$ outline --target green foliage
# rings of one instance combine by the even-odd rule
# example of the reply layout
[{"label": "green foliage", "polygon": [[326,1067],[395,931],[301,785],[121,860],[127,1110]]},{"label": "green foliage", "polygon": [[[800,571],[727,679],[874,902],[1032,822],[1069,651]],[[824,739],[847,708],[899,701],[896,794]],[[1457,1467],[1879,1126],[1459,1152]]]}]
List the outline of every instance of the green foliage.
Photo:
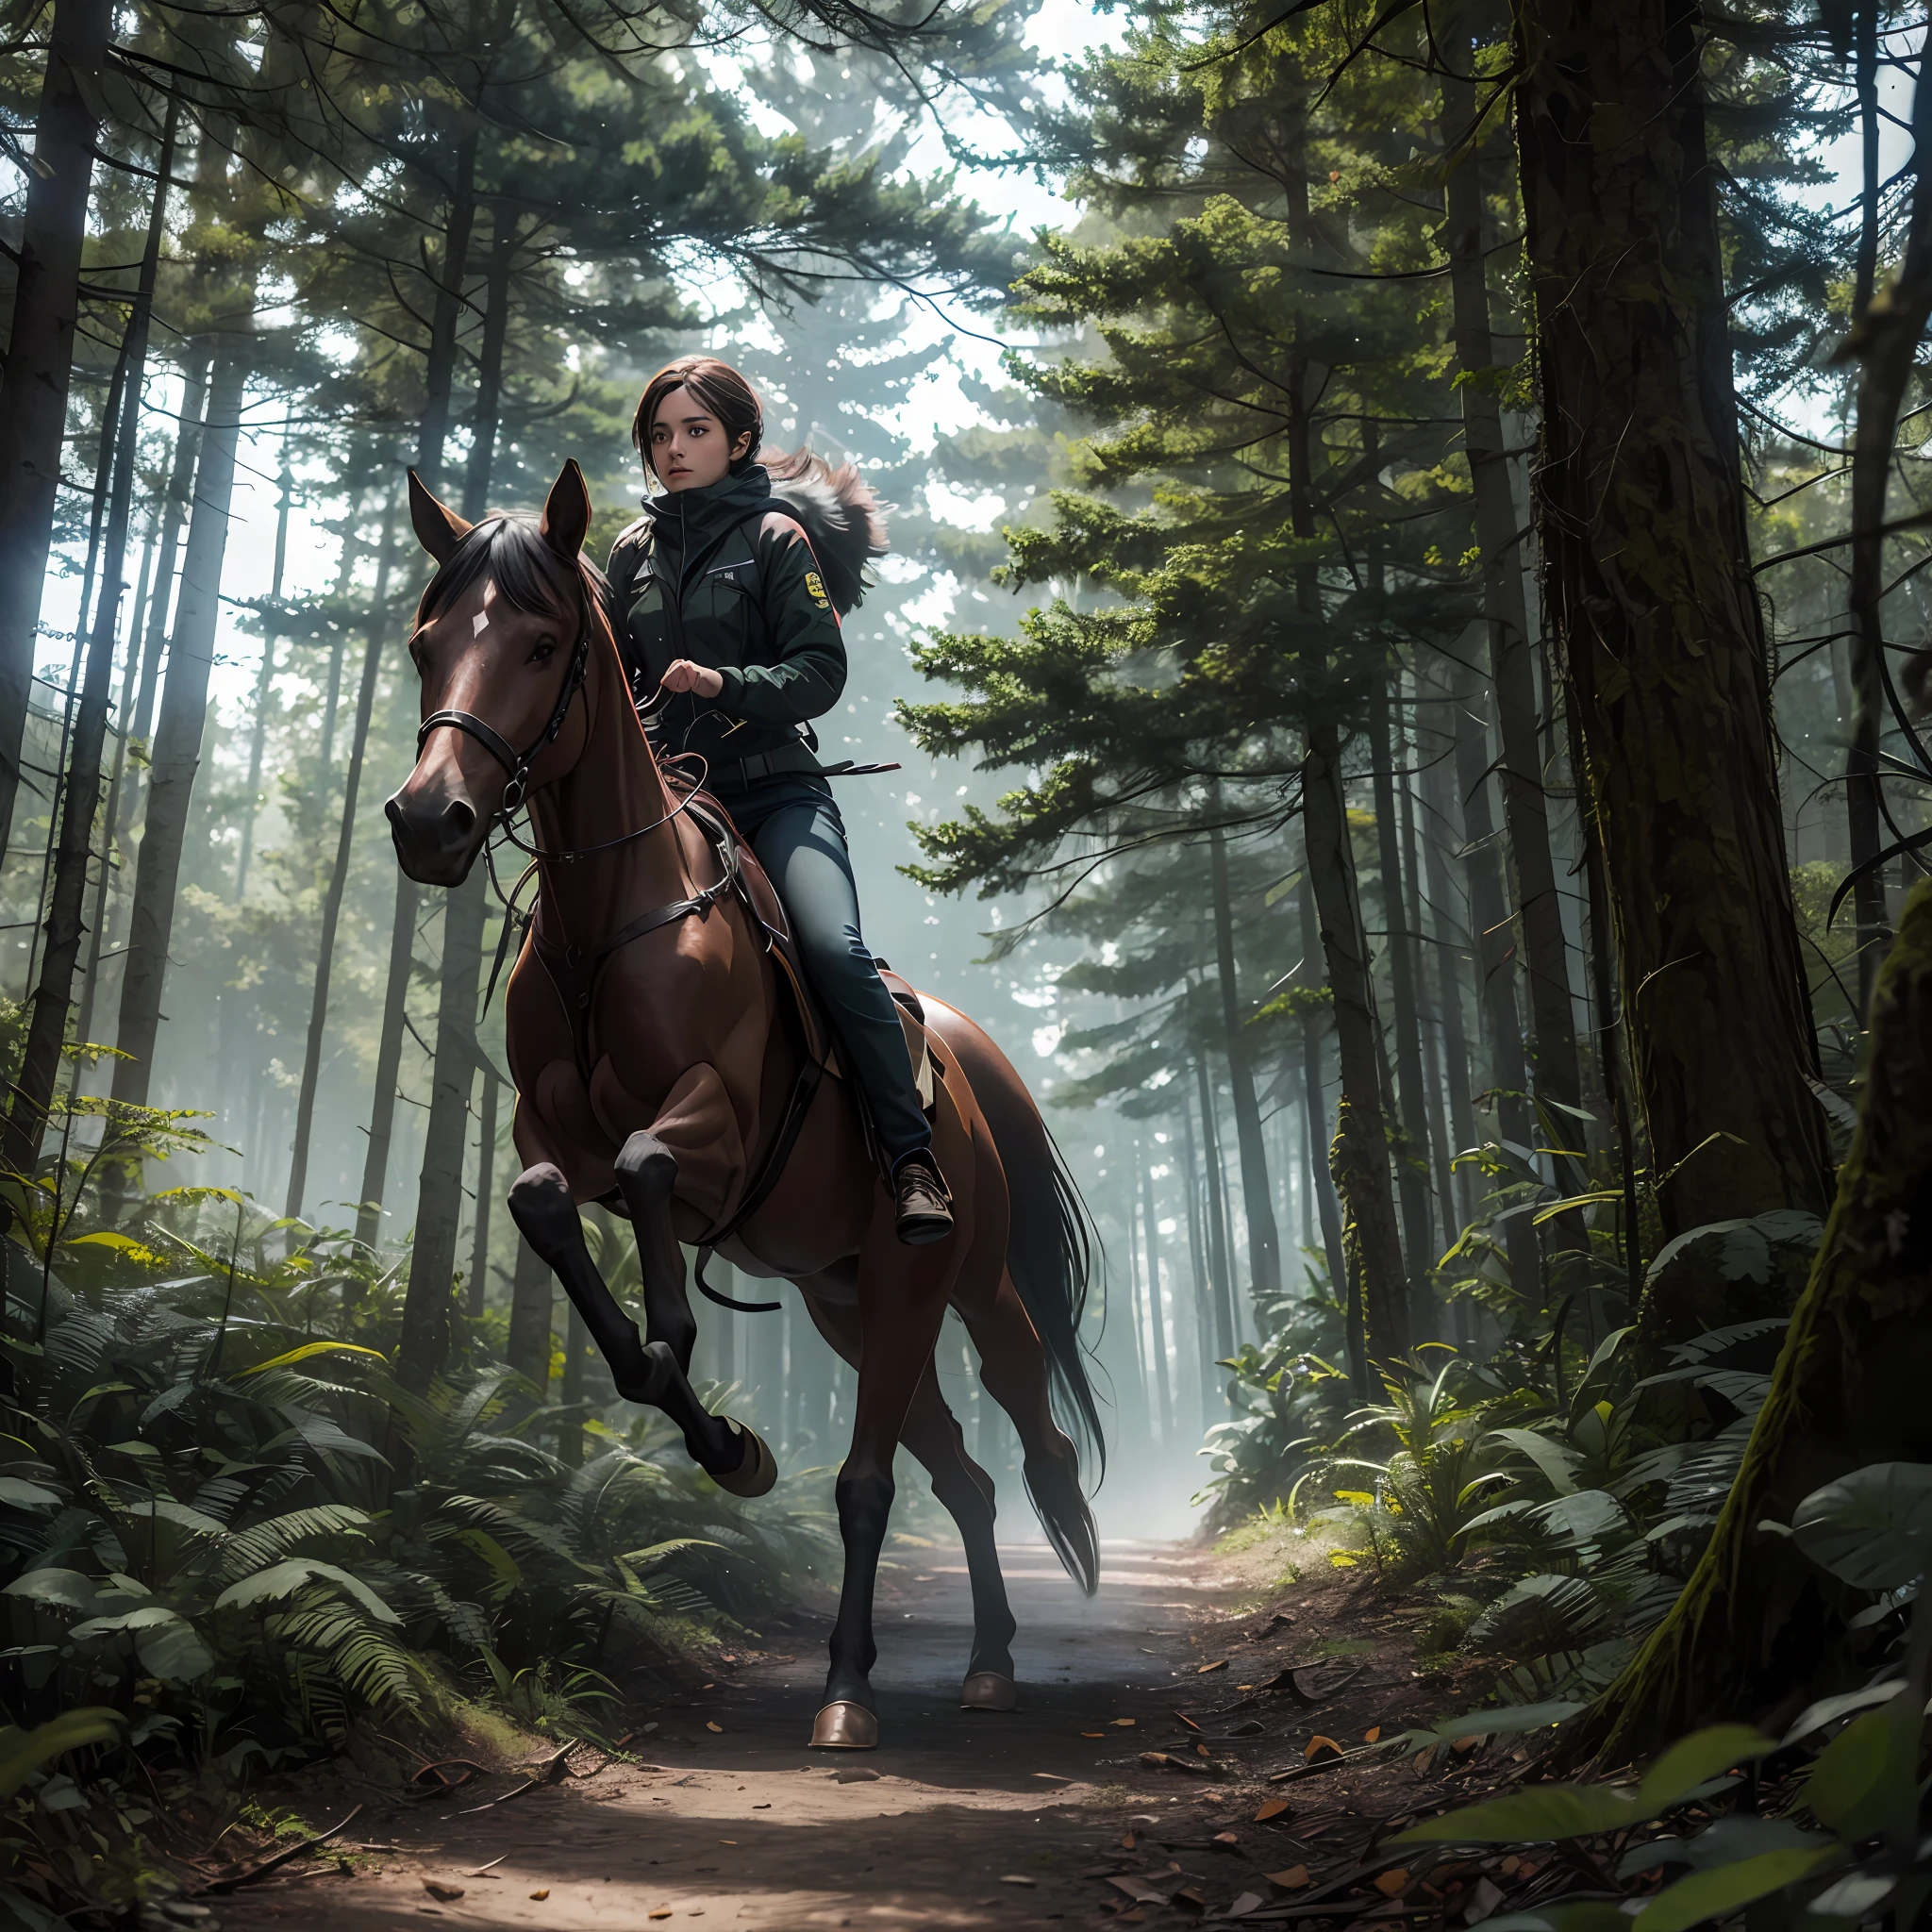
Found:
[{"label": "green foliage", "polygon": [[[132,1751],[163,1790],[294,1763],[336,1748],[355,1726],[411,1718],[429,1724],[460,1694],[496,1703],[523,1722],[595,1734],[623,1672],[672,1660],[772,1603],[783,1574],[819,1553],[817,1525],[783,1505],[741,1505],[703,1478],[661,1427],[623,1442],[598,1423],[585,1429],[590,1457],[575,1468],[536,1441],[548,1419],[533,1391],[473,1343],[458,1347],[458,1367],[419,1397],[397,1387],[387,1369],[397,1320],[391,1271],[340,1236],[316,1235],[281,1258],[281,1231],[229,1191],[184,1189],[151,1197],[130,1220],[140,1236],[102,1243],[79,1218],[25,1224],[6,1249],[11,1276],[0,1342],[12,1380],[0,1405],[0,1684],[10,1752],[52,1753],[95,1744],[94,1776],[130,1778]],[[53,1729],[61,1714],[90,1701],[108,1709]],[[20,1782],[42,1776],[21,1757]]]},{"label": "green foliage", "polygon": [[[1662,1873],[1661,1887],[1618,1904],[1593,1892],[1491,1922],[1512,1932],[1592,1932],[1623,1925],[1662,1932],[1744,1922],[1756,1932],[1797,1932],[1798,1927],[1855,1926],[1895,1912],[1897,1924],[1912,1924],[1932,1890],[1923,1871],[1926,1693],[1932,1670],[1932,1629],[1917,1608],[1897,1616],[1901,1597],[1932,1568],[1932,1518],[1923,1507],[1932,1472],[1921,1465],[1874,1465],[1811,1493],[1798,1506],[1790,1533],[1841,1583],[1877,1596],[1873,1612],[1895,1633],[1881,1644],[1876,1683],[1815,1703],[1777,1740],[1732,1724],[1702,1730],[1663,1752],[1636,1785],[1539,1783],[1415,1824],[1391,1843],[1416,1847],[1613,1840],[1615,1877],[1626,1881]],[[1510,1720],[1545,1729],[1583,1708],[1576,1704],[1518,1713],[1483,1712],[1394,1740],[1399,1750],[1478,1736]],[[1668,1820],[1675,1829],[1645,1837],[1641,1827]],[[1757,1765],[1748,1784],[1736,1774]]]}]

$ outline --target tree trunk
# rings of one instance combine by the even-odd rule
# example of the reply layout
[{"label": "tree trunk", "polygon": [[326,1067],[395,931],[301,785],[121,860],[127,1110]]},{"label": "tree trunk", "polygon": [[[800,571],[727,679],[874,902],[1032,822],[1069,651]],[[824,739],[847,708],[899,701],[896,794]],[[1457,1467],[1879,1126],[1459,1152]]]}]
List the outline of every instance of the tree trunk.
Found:
[{"label": "tree trunk", "polygon": [[1151,1159],[1143,1161],[1137,1158],[1140,1183],[1143,1260],[1154,1361],[1156,1389],[1161,1421],[1160,1432],[1163,1447],[1175,1440],[1178,1426],[1176,1393],[1172,1385],[1169,1357],[1169,1329],[1163,1302],[1159,1259],[1159,1247]]},{"label": "tree trunk", "polygon": [[397,868],[393,919],[364,1171],[358,1208],[356,1238],[373,1249],[378,1241],[393,1125],[421,889]]},{"label": "tree trunk", "polygon": [[[1457,897],[1453,888],[1445,845],[1459,845],[1461,818],[1455,807],[1451,773],[1445,761],[1431,758],[1423,770],[1424,804],[1432,823],[1421,841],[1430,899],[1435,903],[1431,950],[1437,964],[1452,1148],[1457,1154],[1474,1145],[1476,1139],[1471,1074],[1471,1053],[1465,1031],[1462,962],[1466,940],[1450,914]],[[1466,1174],[1456,1173],[1453,1234],[1473,1218],[1473,1205]],[[1466,948],[1475,958],[1475,947]]]},{"label": "tree trunk", "polygon": [[302,1073],[296,1106],[291,1159],[284,1213],[291,1221],[303,1214],[313,1118],[327,1015],[336,936],[349,873],[362,772],[389,618],[388,596],[400,504],[399,497],[392,497],[385,517],[369,623],[351,751],[334,862],[323,904]]},{"label": "tree trunk", "polygon": [[448,892],[445,909],[435,1065],[397,1365],[397,1378],[405,1389],[420,1394],[440,1371],[446,1356],[449,1314],[460,1222],[470,1093],[475,1071],[475,1024],[486,910],[487,871],[478,864],[464,884]]},{"label": "tree trunk", "polygon": [[6,1165],[17,1173],[33,1172],[56,1088],[84,930],[83,916],[95,819],[100,809],[104,755],[134,491],[146,352],[179,113],[178,101],[170,100],[152,210],[127,324],[102,422],[103,449],[112,449],[112,478],[100,577],[72,748],[62,786],[59,838],[46,926],[46,943],[21,1063],[0,1147]]},{"label": "tree trunk", "polygon": [[[145,743],[152,726],[175,593],[176,566],[182,534],[188,523],[205,422],[212,352],[191,343],[182,352],[183,400],[166,492],[160,545],[149,609],[138,699],[128,733],[133,741]],[[125,841],[135,816],[135,790],[131,787],[125,805],[121,836]]]},{"label": "tree trunk", "polygon": [[140,672],[144,611],[149,598],[156,546],[156,529],[150,523],[130,618],[118,713],[120,720],[103,818],[104,839],[97,876],[81,995],[75,1034],[76,1043],[92,1043],[92,1029],[107,929],[114,904],[113,889],[120,807],[126,769],[130,720]]},{"label": "tree trunk", "polygon": [[1324,723],[1311,729],[1303,769],[1303,815],[1309,875],[1333,999],[1342,1091],[1329,1163],[1344,1214],[1344,1250],[1358,1293],[1364,1363],[1388,1364],[1408,1353],[1411,1340],[1407,1291],[1390,1173],[1389,1136],[1381,1107],[1387,1080],[1366,948],[1357,915],[1358,903],[1334,726]]},{"label": "tree trunk", "polygon": [[1430,1202],[1436,1184],[1429,1170],[1427,1121],[1419,1019],[1420,994],[1415,939],[1404,886],[1387,692],[1376,692],[1371,715],[1373,783],[1381,878],[1381,895],[1390,961],[1396,1048],[1396,1081],[1401,1140],[1396,1149],[1397,1187],[1413,1322],[1425,1333],[1433,1327],[1429,1271],[1441,1251],[1434,1238]]},{"label": "tree trunk", "polygon": [[[1218,987],[1225,1054],[1227,1058],[1249,1249],[1250,1292],[1264,1332],[1268,1324],[1264,1313],[1278,1299],[1281,1282],[1277,1230],[1274,1215],[1249,1040],[1245,1031],[1237,980],[1231,891],[1224,835],[1218,823],[1209,833],[1210,894],[1214,921]],[[1217,787],[1208,808],[1218,816],[1221,797]]]},{"label": "tree trunk", "polygon": [[474,1319],[484,1314],[487,1295],[487,1279],[493,1190],[493,1167],[498,1124],[498,1110],[502,1084],[493,1073],[484,1074],[479,1140],[479,1159],[472,1263],[467,1290],[467,1311]]},{"label": "tree trunk", "polygon": [[1783,1207],[1823,1210],[1829,1164],[1822,1114],[1808,1083],[1818,1071],[1776,793],[1766,646],[1747,536],[1712,167],[1706,157],[1696,9],[1690,0],[1518,0],[1518,124],[1541,424],[1540,514],[1545,611],[1560,645],[1588,769],[1576,774],[1601,832],[1630,1041],[1665,1234]]},{"label": "tree trunk", "polygon": [[510,274],[518,245],[515,219],[499,208],[486,275],[486,308],[473,420],[473,441],[467,462],[460,514],[473,523],[487,513],[500,419],[503,366],[510,302]]},{"label": "tree trunk", "polygon": [[[1853,896],[1857,944],[1859,1014],[1866,1012],[1890,937],[1884,870],[1875,863],[1883,847],[1880,751],[1885,706],[1881,585],[1857,568],[1859,552],[1855,548],[1847,614],[1847,668],[1854,700],[1845,720],[1850,726],[1845,773],[1847,828],[1852,870],[1870,867],[1854,882]],[[1861,144],[1860,225],[1856,258],[1852,320],[1856,331],[1863,323],[1874,291],[1880,221],[1880,116],[1876,84],[1879,18],[1875,0],[1854,8],[1855,90],[1858,104]],[[1881,513],[1890,475],[1890,441],[1875,492]],[[1857,451],[1864,446],[1862,407],[1854,460],[1855,491],[1859,470]]]},{"label": "tree trunk", "polygon": [[[1545,1135],[1558,1146],[1570,1145],[1575,1116],[1557,1110],[1580,1107],[1581,1091],[1568,960],[1538,744],[1534,658],[1524,591],[1520,533],[1510,486],[1499,400],[1492,385],[1481,379],[1495,367],[1483,232],[1483,193],[1474,85],[1446,75],[1441,82],[1444,141],[1453,155],[1445,195],[1456,355],[1469,379],[1459,384],[1466,456],[1471,471],[1485,614],[1502,757],[1498,764],[1513,870],[1530,1012],[1538,1096],[1546,1104]],[[1558,1159],[1559,1176],[1571,1166]]]},{"label": "tree trunk", "polygon": [[112,20],[109,0],[57,0],[53,13],[25,197],[4,382],[0,382],[0,857],[7,849],[17,793],[42,591],[51,545],[78,310],[80,275],[98,120],[94,108]]},{"label": "tree trunk", "polygon": [[1748,1719],[1802,1703],[1844,1611],[1827,1581],[1788,1539],[1760,1531],[1761,1523],[1790,1523],[1794,1507],[1809,1491],[1869,1463],[1932,1460],[1932,1408],[1924,1396],[1932,1367],[1932,1224],[1924,1211],[1932,1178],[1932,880],[1914,887],[1875,991],[1857,1131],[1839,1177],[1836,1201],[1742,1463],[1707,1548],[1676,1605],[1563,1750],[1621,1765],[1713,1719]]},{"label": "tree trunk", "polygon": [[450,422],[458,330],[464,310],[461,298],[476,207],[475,190],[478,138],[474,129],[459,136],[456,151],[457,170],[446,215],[442,262],[436,281],[425,368],[425,406],[419,435],[417,468],[425,484],[434,490],[438,485]]},{"label": "tree trunk", "polygon": [[255,822],[260,807],[259,793],[273,682],[282,625],[281,603],[294,477],[288,465],[285,431],[283,464],[278,479],[278,509],[269,608],[262,613],[263,644],[251,723],[250,756],[242,808],[238,861],[233,898],[238,905],[243,901],[253,853]]},{"label": "tree trunk", "polygon": [[[1880,752],[1887,696],[1883,623],[1885,525],[1898,423],[1932,308],[1932,85],[1924,63],[1932,53],[1932,26],[1928,28],[1914,92],[1912,192],[1905,248],[1897,276],[1881,298],[1869,304],[1846,344],[1859,358],[1852,477],[1852,542],[1849,577],[1850,660],[1856,701],[1847,768],[1848,804],[1854,864],[1869,863],[1881,847],[1883,808]],[[1858,924],[1861,996],[1868,1004],[1872,974],[1888,936],[1883,871],[1874,868],[1853,887]]]},{"label": "tree trunk", "polygon": [[1179,1113],[1191,1268],[1196,1284],[1197,1333],[1211,1340],[1211,1345],[1201,1350],[1201,1392],[1205,1416],[1218,1420],[1224,1405],[1215,1364],[1232,1355],[1235,1343],[1229,1305],[1209,1230],[1204,1226],[1203,1189],[1197,1177],[1203,1172],[1191,1106],[1183,1105]]},{"label": "tree trunk", "polygon": [[127,962],[122,991],[117,1043],[124,1058],[114,1063],[113,1101],[136,1108],[148,1105],[183,847],[194,781],[199,768],[244,392],[249,371],[251,338],[237,331],[219,337],[167,677],[152,755],[144,835],[141,841]]},{"label": "tree trunk", "polygon": [[[1459,667],[1455,703],[1456,780],[1461,798],[1465,865],[1476,953],[1481,1011],[1488,1047],[1498,1139],[1514,1145],[1527,1164],[1536,1137],[1527,1096],[1528,1075],[1513,976],[1509,923],[1495,846],[1494,820],[1489,791],[1491,760],[1488,734],[1478,708],[1474,672]],[[1505,1224],[1504,1240],[1512,1289],[1531,1306],[1541,1305],[1541,1263],[1536,1230],[1526,1212]]]},{"label": "tree trunk", "polygon": [[[1312,1008],[1304,1013],[1301,1021],[1305,1118],[1307,1145],[1308,1181],[1315,1197],[1331,1289],[1338,1297],[1344,1297],[1348,1287],[1341,1211],[1329,1168],[1328,1152],[1333,1137],[1327,1122],[1324,1025],[1321,1014]],[[1325,982],[1325,967],[1321,965],[1321,938],[1308,869],[1305,866],[1297,893],[1304,971],[1320,970]]]},{"label": "tree trunk", "polygon": [[[1229,1354],[1239,1326],[1236,1292],[1229,1246],[1229,1225],[1211,1083],[1204,1052],[1195,1056],[1196,1095],[1201,1124],[1200,1158],[1207,1195],[1206,1254],[1221,1313],[1217,1317],[1217,1331],[1226,1329],[1228,1344],[1221,1353]],[[1196,1158],[1191,1145],[1190,1162]]]},{"label": "tree trunk", "polygon": [[[555,1284],[552,1271],[519,1235],[517,1242],[517,1260],[512,1284],[507,1354],[509,1366],[535,1385],[541,1397],[547,1398]],[[766,1391],[768,1401],[775,1392],[775,1385]]]},{"label": "tree trunk", "polygon": [[[1438,1212],[1436,1230],[1442,1239],[1439,1255],[1454,1244],[1460,1227],[1456,1211],[1453,1161],[1443,1104],[1443,1088],[1430,1034],[1441,1035],[1445,1025],[1441,1006],[1456,991],[1456,981],[1440,971],[1443,961],[1430,958],[1436,951],[1429,933],[1415,820],[1413,785],[1405,781],[1399,791],[1400,840],[1403,873],[1406,883],[1404,924],[1413,945],[1418,1003],[1419,1056],[1423,1068],[1424,1104]],[[1443,1002],[1431,995],[1434,988],[1442,989]]]}]

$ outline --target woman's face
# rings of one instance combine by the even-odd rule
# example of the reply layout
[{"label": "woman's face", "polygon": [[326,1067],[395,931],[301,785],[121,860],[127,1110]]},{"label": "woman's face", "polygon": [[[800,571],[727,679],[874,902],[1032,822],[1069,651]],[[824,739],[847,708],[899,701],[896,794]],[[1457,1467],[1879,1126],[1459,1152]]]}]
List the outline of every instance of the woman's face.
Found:
[{"label": "woman's face", "polygon": [[679,387],[664,396],[651,427],[648,459],[652,470],[667,492],[708,487],[723,480],[734,459],[743,455],[751,442],[748,432],[732,444],[723,425],[687,388]]}]

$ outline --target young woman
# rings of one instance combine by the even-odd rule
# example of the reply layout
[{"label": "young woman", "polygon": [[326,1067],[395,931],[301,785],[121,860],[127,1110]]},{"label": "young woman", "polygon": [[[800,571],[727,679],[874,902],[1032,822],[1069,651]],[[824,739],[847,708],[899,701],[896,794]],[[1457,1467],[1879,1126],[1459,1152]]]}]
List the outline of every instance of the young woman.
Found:
[{"label": "young woman", "polygon": [[[863,558],[885,548],[870,494],[849,470],[836,474],[807,452],[760,459],[763,416],[758,396],[741,374],[714,358],[688,357],[668,364],[644,388],[632,435],[658,493],[645,498],[643,516],[616,540],[608,569],[626,650],[641,687],[675,693],[657,727],[666,750],[702,755],[705,786],[726,808],[776,887],[849,1071],[862,1086],[895,1197],[898,1238],[913,1245],[942,1240],[953,1226],[949,1193],[934,1158],[894,1004],[863,941],[847,839],[808,722],[830,710],[841,694],[848,667],[838,616],[858,599]],[[848,540],[821,558],[776,483],[801,486],[827,513],[813,520]]]}]

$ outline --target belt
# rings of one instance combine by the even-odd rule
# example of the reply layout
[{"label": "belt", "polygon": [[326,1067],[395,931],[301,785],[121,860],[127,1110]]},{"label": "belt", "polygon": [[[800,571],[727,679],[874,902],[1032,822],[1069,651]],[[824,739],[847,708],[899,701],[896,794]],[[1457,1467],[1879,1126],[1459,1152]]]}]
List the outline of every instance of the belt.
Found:
[{"label": "belt", "polygon": [[849,769],[849,762],[837,768],[824,767],[809,747],[800,741],[733,761],[712,761],[708,766],[707,787],[714,790],[718,785],[743,786],[764,778],[783,774],[830,775],[834,770]]}]

